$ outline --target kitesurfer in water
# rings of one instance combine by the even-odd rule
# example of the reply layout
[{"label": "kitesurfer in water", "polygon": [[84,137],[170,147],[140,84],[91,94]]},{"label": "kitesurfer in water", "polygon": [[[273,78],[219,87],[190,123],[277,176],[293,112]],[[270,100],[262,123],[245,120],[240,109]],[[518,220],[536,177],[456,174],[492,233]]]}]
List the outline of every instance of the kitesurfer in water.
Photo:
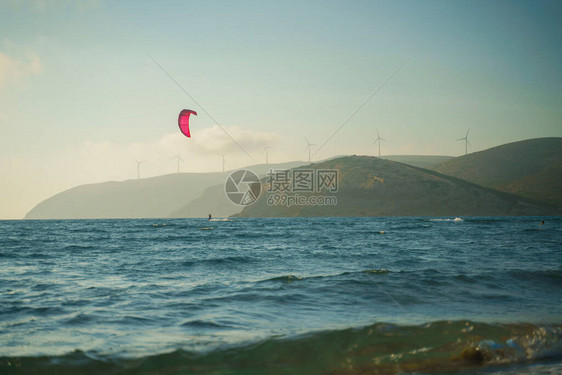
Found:
[{"label": "kitesurfer in water", "polygon": [[212,217],[212,216],[210,213],[208,216],[208,220],[210,221]]}]

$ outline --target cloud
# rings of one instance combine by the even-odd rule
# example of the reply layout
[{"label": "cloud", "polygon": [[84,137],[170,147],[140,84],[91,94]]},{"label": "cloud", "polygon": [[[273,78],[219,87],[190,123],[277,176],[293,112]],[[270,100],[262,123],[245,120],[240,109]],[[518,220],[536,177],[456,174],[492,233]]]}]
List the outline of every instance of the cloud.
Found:
[{"label": "cloud", "polygon": [[[272,146],[279,142],[283,137],[276,133],[251,131],[237,126],[223,127],[255,160],[250,159],[225,133],[220,127],[214,126],[209,128],[199,129],[194,129],[189,139],[177,132],[166,134],[151,142],[139,142],[127,144],[122,144],[111,142],[87,142],[82,145],[79,151],[71,151],[75,156],[67,155],[63,158],[73,159],[76,164],[76,155],[79,155],[81,172],[85,171],[97,181],[112,179],[119,180],[136,177],[136,161],[143,161],[144,177],[172,173],[177,170],[177,162],[172,161],[178,154],[184,161],[180,170],[187,172],[194,172],[215,171],[222,167],[222,160],[219,155],[224,154],[227,161],[227,170],[261,162],[261,154],[265,146]],[[68,166],[77,169],[78,165]]]},{"label": "cloud", "polygon": [[[187,138],[178,132],[170,133],[153,142],[135,143],[126,146],[126,148],[131,155],[136,155],[140,158],[143,155],[174,155],[181,151],[185,155],[202,156],[215,155],[221,153],[230,154],[228,153],[240,154],[247,158],[244,151],[250,154],[260,151],[266,146],[268,146],[281,140],[283,136],[273,133],[252,131],[236,126],[223,127],[224,131],[217,125],[212,127],[192,130],[192,138]],[[226,134],[227,132],[241,147],[241,148]]]},{"label": "cloud", "polygon": [[7,54],[0,53],[0,87],[13,86],[21,84],[24,82],[27,77],[34,75],[41,74],[43,70],[41,62],[37,55],[32,53],[28,53],[22,58],[15,58]]},{"label": "cloud", "polygon": [[[279,135],[274,133],[258,132],[250,131],[237,126],[223,127],[222,129],[216,125],[215,126],[198,130],[194,130],[193,143],[197,151],[204,153],[223,153],[234,152],[238,150],[243,151],[237,146],[239,145],[248,153],[256,152],[264,147],[277,142],[283,138]],[[238,144],[234,143],[230,137],[232,137]]]}]

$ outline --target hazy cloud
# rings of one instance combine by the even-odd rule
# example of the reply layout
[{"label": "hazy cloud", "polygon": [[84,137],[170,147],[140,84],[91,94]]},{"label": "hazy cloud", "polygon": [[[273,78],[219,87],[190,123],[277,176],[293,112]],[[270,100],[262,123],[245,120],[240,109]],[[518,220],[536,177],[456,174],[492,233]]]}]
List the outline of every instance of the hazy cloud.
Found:
[{"label": "hazy cloud", "polygon": [[184,160],[181,171],[198,172],[217,170],[223,164],[218,154],[225,154],[228,169],[262,162],[261,154],[264,147],[274,145],[282,139],[280,135],[273,133],[252,131],[236,126],[225,127],[226,131],[251,155],[257,160],[251,160],[218,126],[193,130],[192,135],[189,139],[177,132],[166,134],[152,142],[140,142],[128,144],[121,144],[110,142],[84,143],[79,153],[83,168],[97,180],[134,178],[136,174],[136,161],[146,161],[143,165],[143,176],[154,176],[173,172],[177,170],[177,163],[172,160],[177,154]]},{"label": "hazy cloud", "polygon": [[[224,153],[237,151],[239,148],[222,129],[215,125],[212,127],[194,131],[194,145],[198,151],[206,153],[215,153],[219,152]],[[282,137],[278,134],[267,132],[260,132],[250,131],[237,126],[232,126],[224,128],[246,152],[251,154],[262,149],[267,146],[279,141]]]},{"label": "hazy cloud", "polygon": [[[27,52],[21,56],[15,57],[11,54],[3,53],[0,52],[0,88],[7,86],[11,86],[20,84],[25,81],[26,78],[32,75],[42,74],[43,68],[40,59],[35,53]],[[4,39],[3,44],[5,46],[11,44]]]}]

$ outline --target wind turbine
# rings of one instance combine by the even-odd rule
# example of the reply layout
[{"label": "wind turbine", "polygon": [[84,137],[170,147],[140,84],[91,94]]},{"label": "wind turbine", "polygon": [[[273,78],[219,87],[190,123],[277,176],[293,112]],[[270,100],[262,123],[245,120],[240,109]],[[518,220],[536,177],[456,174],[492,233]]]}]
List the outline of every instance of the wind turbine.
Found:
[{"label": "wind turbine", "polygon": [[310,163],[311,159],[311,146],[317,145],[315,144],[311,144],[305,136],[306,143],[307,141],[307,146],[305,150],[305,153],[307,149],[308,151],[309,156],[308,160]]},{"label": "wind turbine", "polygon": [[225,170],[225,154],[220,154],[218,155],[222,156],[222,172],[226,171]]},{"label": "wind turbine", "polygon": [[380,159],[381,152],[380,154],[380,149],[381,141],[386,141],[386,140],[380,137],[378,129],[377,130],[377,139],[372,143],[373,145],[378,142],[378,156]]},{"label": "wind turbine", "polygon": [[146,160],[139,161],[135,159],[135,160],[137,164],[137,179],[141,180],[140,179],[140,165],[146,161]]},{"label": "wind turbine", "polygon": [[181,159],[179,152],[176,156],[172,157],[172,159],[177,159],[177,172],[179,175],[180,171],[180,160],[183,161],[182,157]]},{"label": "wind turbine", "polygon": [[464,140],[465,142],[465,155],[467,155],[467,149],[468,145],[470,145],[470,142],[469,144],[468,140],[469,129],[468,129],[466,134],[464,138],[457,139],[457,141],[459,141]]},{"label": "wind turbine", "polygon": [[264,148],[266,155],[266,165],[268,165],[268,150],[272,148],[271,146],[268,146],[264,147]]}]

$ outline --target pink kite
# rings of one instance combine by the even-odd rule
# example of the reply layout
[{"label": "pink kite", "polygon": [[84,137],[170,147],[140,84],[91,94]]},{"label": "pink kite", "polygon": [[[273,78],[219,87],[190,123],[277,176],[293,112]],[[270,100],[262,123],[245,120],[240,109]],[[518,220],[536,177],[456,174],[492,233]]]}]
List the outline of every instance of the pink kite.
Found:
[{"label": "pink kite", "polygon": [[180,113],[178,119],[178,124],[181,131],[186,137],[190,137],[189,120],[191,114],[197,115],[196,111],[185,109],[183,109]]}]

